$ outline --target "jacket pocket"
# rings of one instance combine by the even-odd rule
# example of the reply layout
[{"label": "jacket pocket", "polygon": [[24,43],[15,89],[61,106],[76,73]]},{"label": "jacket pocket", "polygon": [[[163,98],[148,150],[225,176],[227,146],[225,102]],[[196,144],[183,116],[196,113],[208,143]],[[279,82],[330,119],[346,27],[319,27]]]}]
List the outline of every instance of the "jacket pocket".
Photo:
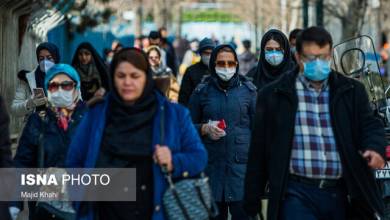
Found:
[{"label": "jacket pocket", "polygon": [[235,162],[241,164],[246,164],[248,160],[248,154],[250,138],[250,135],[239,135],[235,137],[235,145],[236,151],[235,158]]},{"label": "jacket pocket", "polygon": [[235,162],[239,164],[246,164],[248,161],[248,154],[246,153],[241,152],[237,152],[235,156]]}]

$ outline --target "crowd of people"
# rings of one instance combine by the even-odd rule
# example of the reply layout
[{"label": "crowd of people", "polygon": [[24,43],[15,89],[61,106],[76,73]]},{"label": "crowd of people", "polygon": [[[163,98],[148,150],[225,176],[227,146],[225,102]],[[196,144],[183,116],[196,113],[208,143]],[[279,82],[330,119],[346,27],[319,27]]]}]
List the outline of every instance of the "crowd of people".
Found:
[{"label": "crowd of people", "polygon": [[[100,220],[131,219],[167,220],[161,198],[169,186],[161,168],[164,167],[176,180],[198,176],[203,172],[209,177],[213,200],[218,208],[218,215],[210,218],[217,220],[240,220],[264,218],[262,210],[263,200],[268,200],[267,220],[376,219],[384,214],[383,200],[371,170],[384,167],[386,142],[383,123],[373,114],[364,85],[331,69],[332,38],[328,31],[320,27],[293,30],[289,36],[276,29],[269,30],[262,36],[259,56],[251,52],[251,41],[243,40],[244,52],[237,55],[237,46],[230,43],[220,43],[210,38],[189,42],[189,49],[176,54],[174,45],[168,40],[166,28],[150,32],[149,36],[137,38],[133,47],[127,48],[119,43],[102,58],[91,43],[85,42],[78,45],[70,65],[62,63],[60,53],[55,44],[44,42],[36,48],[37,67],[33,71],[21,70],[18,74],[19,84],[10,108],[12,115],[25,118],[25,126],[19,138],[16,154],[11,160],[8,126],[9,118],[1,98],[0,133],[0,163],[2,167],[32,168],[37,167],[137,168],[137,200],[133,202],[75,202],[76,219]],[[23,201],[0,205],[2,218],[16,219],[23,207]],[[29,220],[52,219],[36,210],[36,202],[29,202]],[[40,157],[39,148],[44,150],[44,157]]]}]

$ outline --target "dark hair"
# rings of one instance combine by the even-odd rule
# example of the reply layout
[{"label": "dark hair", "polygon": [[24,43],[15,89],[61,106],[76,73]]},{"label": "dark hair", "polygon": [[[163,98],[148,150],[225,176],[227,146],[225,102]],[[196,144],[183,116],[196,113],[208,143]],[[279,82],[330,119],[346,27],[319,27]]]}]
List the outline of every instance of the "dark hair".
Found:
[{"label": "dark hair", "polygon": [[117,52],[114,56],[111,65],[111,76],[113,77],[115,70],[120,63],[124,62],[128,62],[130,63],[138,69],[142,70],[143,71],[147,74],[149,69],[149,65],[146,54],[142,50],[135,48],[124,48]]},{"label": "dark hair", "polygon": [[295,29],[294,29],[290,32],[289,37],[289,41],[293,40],[291,39],[296,39],[299,33],[302,32],[302,29],[297,28]]},{"label": "dark hair", "polygon": [[264,39],[264,44],[263,44],[261,49],[264,50],[265,46],[268,42],[268,41],[273,40],[279,43],[280,47],[284,50],[286,50],[284,42],[285,42],[285,37],[281,35],[282,34],[276,32],[272,32],[272,33],[266,35]]},{"label": "dark hair", "polygon": [[148,57],[149,57],[149,56],[152,51],[156,51],[160,58],[161,58],[161,54],[160,50],[156,47],[150,47],[152,48],[148,49],[147,53],[146,53]]},{"label": "dark hair", "polygon": [[301,53],[303,48],[303,44],[306,43],[314,43],[321,47],[328,45],[329,45],[331,49],[333,45],[333,42],[332,37],[328,31],[321,27],[314,26],[303,30],[302,32],[298,34],[298,37],[296,41],[296,48],[298,53]]},{"label": "dark hair", "polygon": [[153,39],[160,39],[161,37],[160,33],[157,31],[151,31],[149,34],[148,38]]},{"label": "dark hair", "polygon": [[245,49],[249,49],[251,46],[251,41],[249,40],[246,40],[242,41],[242,42]]}]

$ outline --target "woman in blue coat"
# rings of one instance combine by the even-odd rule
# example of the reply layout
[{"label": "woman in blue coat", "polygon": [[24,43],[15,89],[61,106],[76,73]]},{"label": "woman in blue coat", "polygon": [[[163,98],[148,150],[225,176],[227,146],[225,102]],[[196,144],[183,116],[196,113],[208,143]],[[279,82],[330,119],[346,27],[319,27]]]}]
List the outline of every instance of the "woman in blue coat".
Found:
[{"label": "woman in blue coat", "polygon": [[209,66],[211,76],[198,86],[195,90],[190,99],[189,106],[193,121],[202,137],[204,143],[208,152],[209,158],[206,173],[210,178],[211,188],[220,213],[217,219],[227,219],[229,209],[233,220],[245,220],[247,217],[242,207],[242,203],[244,186],[244,181],[251,131],[251,124],[255,112],[256,92],[256,88],[249,80],[237,73],[239,68],[237,56],[233,48],[229,45],[220,45],[215,48],[211,55]]},{"label": "woman in blue coat", "polygon": [[[44,81],[44,88],[48,97],[48,104],[50,105],[39,112],[35,112],[29,116],[26,124],[20,137],[16,154],[13,160],[14,166],[18,168],[57,167],[64,167],[68,149],[72,137],[87,108],[85,104],[81,99],[80,84],[80,79],[75,69],[69,65],[65,64],[56,64],[46,73]],[[41,214],[35,212],[35,202],[29,202],[29,219],[47,219]],[[20,203],[14,203],[10,208],[11,216],[15,219],[23,205],[21,201]],[[39,158],[39,147],[42,147],[44,152],[44,158]]]},{"label": "woman in blue coat", "polygon": [[[101,220],[108,219],[135,219],[139,220],[146,219],[161,220],[165,219],[162,204],[162,196],[168,186],[160,167],[165,165],[174,178],[196,175],[203,171],[207,163],[207,154],[193,125],[188,111],[179,105],[171,103],[155,89],[150,68],[145,53],[135,48],[126,48],[115,54],[111,66],[111,89],[104,101],[91,108],[81,123],[78,131],[71,144],[67,161],[67,167],[104,168],[137,168],[137,198],[136,202],[114,202],[76,203],[75,206],[78,213],[78,219],[97,219]],[[160,131],[160,120],[163,116],[165,123],[164,132]],[[160,143],[160,133],[165,134],[164,143]]]}]

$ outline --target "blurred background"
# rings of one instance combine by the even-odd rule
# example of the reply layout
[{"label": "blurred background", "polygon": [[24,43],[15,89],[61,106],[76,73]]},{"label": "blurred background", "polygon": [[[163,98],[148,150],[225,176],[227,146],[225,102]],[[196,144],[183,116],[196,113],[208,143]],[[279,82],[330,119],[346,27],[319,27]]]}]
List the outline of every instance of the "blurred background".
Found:
[{"label": "blurred background", "polygon": [[[373,38],[378,52],[387,47],[387,37],[390,33],[390,1],[386,0],[239,0],[180,0],[73,0],[0,0],[0,92],[10,104],[13,97],[17,82],[17,72],[22,69],[32,70],[36,65],[35,49],[38,43],[45,41],[53,42],[60,48],[61,62],[69,63],[78,44],[83,41],[88,41],[92,43],[100,54],[104,57],[106,49],[113,49],[114,45],[120,44],[125,47],[142,44],[142,37],[148,35],[151,30],[156,30],[162,27],[166,28],[169,41],[173,43],[175,49],[184,51],[189,48],[179,48],[183,42],[190,42],[196,39],[200,40],[204,37],[210,37],[221,43],[235,43],[238,52],[242,51],[242,40],[248,39],[252,41],[252,51],[257,53],[262,34],[271,28],[278,28],[288,35],[289,31],[314,25],[325,26],[331,33],[336,43],[358,35],[367,34]],[[13,118],[12,130],[17,131],[19,128]],[[177,51],[179,57],[181,52]]]}]

